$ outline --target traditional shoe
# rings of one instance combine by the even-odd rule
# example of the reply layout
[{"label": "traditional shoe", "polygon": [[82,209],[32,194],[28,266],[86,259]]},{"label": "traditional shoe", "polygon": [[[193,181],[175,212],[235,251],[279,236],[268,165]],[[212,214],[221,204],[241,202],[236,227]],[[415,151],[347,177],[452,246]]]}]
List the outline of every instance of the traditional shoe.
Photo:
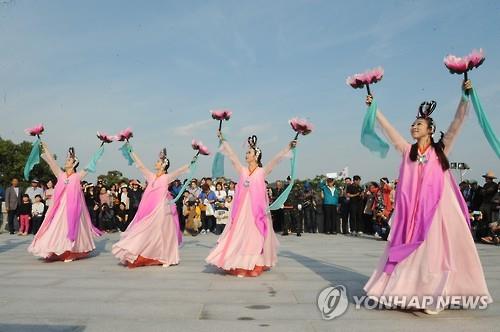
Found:
[{"label": "traditional shoe", "polygon": [[261,275],[263,271],[264,266],[255,266],[253,270],[247,272],[247,276],[252,277],[256,277]]},{"label": "traditional shoe", "polygon": [[246,277],[248,271],[244,269],[238,268],[233,268],[235,269],[226,270],[224,271],[228,274],[233,275],[231,276],[242,277]]}]

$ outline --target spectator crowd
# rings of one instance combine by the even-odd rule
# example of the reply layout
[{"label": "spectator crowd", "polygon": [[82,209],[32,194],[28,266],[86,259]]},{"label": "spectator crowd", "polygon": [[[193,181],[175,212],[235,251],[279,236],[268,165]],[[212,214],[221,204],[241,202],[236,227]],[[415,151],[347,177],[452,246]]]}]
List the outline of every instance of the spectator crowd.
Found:
[{"label": "spectator crowd", "polygon": [[[274,231],[286,236],[293,233],[300,237],[303,232],[311,233],[338,234],[357,236],[367,234],[386,241],[390,231],[390,222],[394,207],[397,179],[392,181],[385,177],[375,181],[363,183],[360,176],[356,175],[351,178],[329,178],[321,177],[321,181],[296,181],[285,204],[271,212]],[[179,218],[180,227],[184,235],[213,234],[221,234],[230,218],[236,182],[223,178],[214,179],[208,177],[200,179],[193,179],[184,192],[180,194],[183,183],[177,179],[169,187],[172,197],[181,196],[175,205]],[[104,232],[124,232],[137,212],[146,185],[137,180],[125,181],[108,186],[102,179],[94,183],[82,182],[82,190],[93,224]],[[23,236],[36,233],[40,227],[47,209],[51,206],[54,193],[54,184],[52,180],[44,184],[34,178],[27,189],[21,190],[18,179],[12,179],[10,187],[0,189],[0,200],[2,204],[2,212],[0,222],[0,232],[6,231]],[[499,188],[495,175],[491,171],[484,175],[484,184],[480,185],[475,181],[462,181],[459,186],[470,212],[472,237],[477,241],[493,244],[499,244],[500,199]],[[280,180],[268,185],[268,199],[271,204],[285,189],[289,184],[290,178],[284,181]]]}]

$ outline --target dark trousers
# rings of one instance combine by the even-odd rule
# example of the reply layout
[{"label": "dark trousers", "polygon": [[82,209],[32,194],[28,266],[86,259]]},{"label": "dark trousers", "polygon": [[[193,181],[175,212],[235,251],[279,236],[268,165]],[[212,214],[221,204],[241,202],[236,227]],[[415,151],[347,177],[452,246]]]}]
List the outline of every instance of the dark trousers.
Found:
[{"label": "dark trousers", "polygon": [[313,207],[312,206],[308,206],[303,209],[304,219],[304,221],[306,232],[311,233],[316,233],[317,231],[317,224],[316,213]]},{"label": "dark trousers", "polygon": [[117,219],[117,226],[120,231],[123,232],[127,229],[130,223],[130,221],[125,221],[127,222],[118,221]]},{"label": "dark trousers", "polygon": [[98,228],[99,225],[98,224],[97,214],[96,211],[93,210],[93,207],[92,207],[88,208],[88,209],[91,220],[91,223],[96,227]]},{"label": "dark trousers", "polygon": [[15,222],[17,219],[17,211],[15,210],[9,210],[8,213],[8,225],[9,231],[12,235],[15,231]]},{"label": "dark trousers", "polygon": [[480,211],[482,212],[482,220],[486,225],[494,221],[490,218],[492,217],[493,204],[489,203],[482,203],[480,207]]},{"label": "dark trousers", "polygon": [[202,211],[201,214],[202,229],[205,230],[210,230],[211,232],[215,232],[216,220],[214,216],[207,216],[205,211]]},{"label": "dark trousers", "polygon": [[273,224],[273,228],[275,232],[279,232],[283,230],[284,220],[284,213],[283,209],[276,209],[278,210],[274,210],[272,216]]},{"label": "dark trousers", "polygon": [[341,224],[339,230],[339,232],[342,232],[342,234],[348,234],[349,232],[349,204],[346,200],[341,207],[340,212]]},{"label": "dark trousers", "polygon": [[337,205],[323,205],[324,213],[324,232],[325,234],[332,233],[337,233],[337,232],[339,228],[338,222],[339,222],[337,214]]},{"label": "dark trousers", "polygon": [[43,221],[43,216],[33,216],[31,221],[30,224],[31,232],[32,234],[36,234],[38,231]]},{"label": "dark trousers", "polygon": [[186,220],[185,216],[183,214],[183,206],[182,200],[179,200],[176,205],[179,222],[180,231],[183,232],[184,232],[185,228]]},{"label": "dark trousers", "polygon": [[283,209],[284,215],[283,235],[284,234],[288,234],[289,231],[294,232],[298,233],[296,234],[300,234],[303,232],[302,213],[301,214],[298,210],[291,208],[293,209]]},{"label": "dark trousers", "polygon": [[349,212],[350,228],[351,232],[361,232],[362,230],[362,214],[361,203],[351,201],[350,204],[350,214]]},{"label": "dark trousers", "polygon": [[222,233],[224,230],[226,225],[224,224],[216,224],[216,228],[215,233],[217,235],[223,234]]},{"label": "dark trousers", "polygon": [[130,207],[128,213],[128,220],[131,221],[133,220],[138,210],[138,207]]}]

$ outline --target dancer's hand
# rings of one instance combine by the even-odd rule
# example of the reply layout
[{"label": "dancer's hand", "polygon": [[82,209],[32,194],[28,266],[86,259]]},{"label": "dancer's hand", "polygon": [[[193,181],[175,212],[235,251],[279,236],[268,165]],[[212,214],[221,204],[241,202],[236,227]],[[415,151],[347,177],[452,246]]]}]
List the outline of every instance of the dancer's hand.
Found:
[{"label": "dancer's hand", "polygon": [[463,86],[462,87],[465,92],[466,92],[472,89],[472,84],[471,80],[467,80],[463,82]]},{"label": "dancer's hand", "polygon": [[296,147],[298,143],[298,141],[296,140],[292,140],[289,144],[289,149],[292,149]]},{"label": "dancer's hand", "polygon": [[41,152],[46,153],[48,152],[48,147],[47,143],[42,141],[40,144],[42,148],[43,151]]},{"label": "dancer's hand", "polygon": [[217,130],[216,134],[220,141],[221,139],[221,141],[224,140],[222,133],[220,130]]},{"label": "dancer's hand", "polygon": [[365,101],[366,105],[369,106],[370,106],[373,100],[373,96],[371,95],[367,95]]}]

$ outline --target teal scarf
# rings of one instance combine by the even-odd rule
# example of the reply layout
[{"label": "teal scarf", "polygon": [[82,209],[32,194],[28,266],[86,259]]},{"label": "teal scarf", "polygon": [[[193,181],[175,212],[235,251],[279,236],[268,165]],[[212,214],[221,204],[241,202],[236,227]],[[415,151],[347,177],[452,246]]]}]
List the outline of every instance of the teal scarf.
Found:
[{"label": "teal scarf", "polygon": [[170,201],[170,204],[175,204],[183,194],[186,189],[189,185],[196,171],[197,167],[197,162],[198,158],[196,157],[193,162],[189,165],[189,172],[187,178],[176,197]]},{"label": "teal scarf", "polygon": [[[224,176],[224,154],[219,151],[215,154],[212,165],[212,178],[215,179],[219,178]],[[222,143],[221,141],[219,144],[219,149]]]},{"label": "teal scarf", "polygon": [[471,100],[479,122],[480,127],[481,127],[486,138],[488,142],[496,154],[499,159],[500,157],[500,141],[496,136],[484,111],[480,102],[479,98],[474,89],[471,89],[469,96]]},{"label": "teal scarf", "polygon": [[32,143],[32,148],[29,156],[24,168],[24,176],[25,180],[29,180],[29,174],[35,165],[39,164],[40,160],[40,146],[41,142],[40,138],[37,138],[35,142]]},{"label": "teal scarf", "polygon": [[127,161],[129,166],[133,164],[134,162],[133,158],[131,156],[132,148],[129,142],[127,142],[123,144],[119,149],[122,153],[122,154]]},{"label": "teal scarf", "polygon": [[101,145],[97,151],[94,154],[89,162],[85,168],[85,171],[92,173],[95,173],[96,169],[97,163],[101,158],[103,156],[104,150],[104,145]]},{"label": "teal scarf", "polygon": [[283,192],[269,207],[268,209],[271,210],[276,210],[281,208],[286,201],[292,189],[294,182],[296,178],[296,151],[296,147],[292,149],[291,167],[290,182]]},{"label": "teal scarf", "polygon": [[367,111],[363,121],[363,124],[361,134],[361,143],[371,151],[377,153],[381,158],[385,158],[389,150],[389,145],[382,139],[377,135],[374,129],[376,120],[377,104],[374,99]]}]

